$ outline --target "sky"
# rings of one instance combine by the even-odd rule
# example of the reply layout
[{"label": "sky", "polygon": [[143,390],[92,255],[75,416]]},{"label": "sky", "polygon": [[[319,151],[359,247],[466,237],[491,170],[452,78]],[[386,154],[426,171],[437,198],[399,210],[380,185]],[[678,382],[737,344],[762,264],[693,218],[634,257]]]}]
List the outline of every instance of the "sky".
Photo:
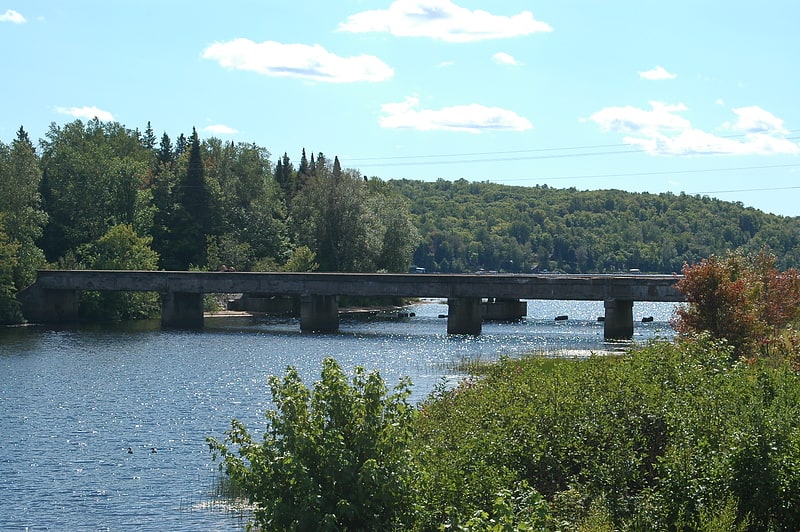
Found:
[{"label": "sky", "polygon": [[35,142],[45,137],[50,125],[97,118],[143,131],[149,122],[158,138],[165,132],[173,139],[196,128],[201,137],[256,144],[269,150],[273,163],[286,152],[296,167],[302,151],[339,158],[341,166],[383,179],[490,181],[507,185],[703,195],[786,216],[800,216],[800,3],[796,0],[547,0],[259,0],[69,0],[0,0],[0,142],[11,143],[21,125]]}]

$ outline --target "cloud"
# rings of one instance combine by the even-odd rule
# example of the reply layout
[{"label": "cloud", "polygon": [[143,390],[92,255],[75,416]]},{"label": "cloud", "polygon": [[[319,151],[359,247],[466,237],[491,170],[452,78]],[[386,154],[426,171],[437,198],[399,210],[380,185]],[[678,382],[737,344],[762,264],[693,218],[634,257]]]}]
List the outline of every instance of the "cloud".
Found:
[{"label": "cloud", "polygon": [[238,133],[238,130],[222,124],[218,124],[214,125],[210,125],[203,128],[203,131],[213,134],[224,135],[234,135]]},{"label": "cloud", "polygon": [[514,37],[536,33],[553,31],[550,25],[535,19],[530,11],[524,11],[512,16],[495,15],[483,10],[471,10],[456,5],[450,0],[396,0],[386,10],[368,10],[350,16],[339,27],[339,31],[356,33],[385,32],[401,37],[426,37],[451,42],[465,42]]},{"label": "cloud", "polygon": [[0,22],[9,22],[19,24],[25,23],[26,21],[25,17],[19,13],[15,11],[11,10],[7,10],[4,14],[0,14]]},{"label": "cloud", "polygon": [[735,123],[729,125],[731,128],[746,133],[773,133],[786,134],[789,132],[783,126],[783,120],[776,117],[771,113],[757,106],[751,106],[733,109],[733,112],[737,115],[738,119]]},{"label": "cloud", "polygon": [[659,65],[654,68],[650,70],[646,71],[640,71],[638,76],[642,79],[651,80],[660,80],[675,79],[677,75],[669,72],[661,66]]},{"label": "cloud", "polygon": [[489,130],[500,131],[523,131],[533,128],[532,124],[526,119],[509,110],[475,104],[453,106],[435,110],[426,109],[418,110],[419,100],[415,97],[407,97],[404,102],[384,104],[381,109],[383,114],[380,120],[381,127],[388,128],[403,128],[427,131],[433,130],[456,131],[475,133]]},{"label": "cloud", "polygon": [[639,109],[631,106],[606,108],[593,114],[589,119],[606,131],[626,134],[622,142],[639,147],[650,155],[749,155],[800,154],[800,146],[784,137],[783,121],[757,106],[734,109],[739,119],[734,123],[727,122],[723,127],[743,132],[738,138],[721,136],[693,127],[688,119],[679,114],[688,110],[684,104],[670,105],[659,102],[650,102],[652,110]]},{"label": "cloud", "polygon": [[495,63],[503,65],[517,66],[521,64],[512,56],[506,53],[502,52],[498,52],[493,55],[492,58]]},{"label": "cloud", "polygon": [[590,119],[599,125],[606,131],[612,131],[636,134],[651,135],[660,130],[683,130],[690,127],[690,122],[677,113],[687,110],[684,104],[670,105],[655,101],[650,101],[652,110],[639,109],[631,106],[606,108],[593,114]]},{"label": "cloud", "polygon": [[63,107],[57,107],[56,110],[58,113],[75,117],[89,120],[97,118],[101,121],[108,122],[115,120],[110,112],[99,109],[96,107],[91,107],[85,106],[83,107],[71,107],[67,108]]},{"label": "cloud", "polygon": [[206,48],[203,53],[204,58],[216,61],[224,68],[256,72],[263,75],[279,77],[290,77],[330,83],[377,82],[389,79],[394,75],[393,69],[374,56],[363,55],[345,58],[336,55],[317,45],[295,44],[287,44],[271,41],[257,43],[245,38],[241,38],[226,42],[218,42]]}]

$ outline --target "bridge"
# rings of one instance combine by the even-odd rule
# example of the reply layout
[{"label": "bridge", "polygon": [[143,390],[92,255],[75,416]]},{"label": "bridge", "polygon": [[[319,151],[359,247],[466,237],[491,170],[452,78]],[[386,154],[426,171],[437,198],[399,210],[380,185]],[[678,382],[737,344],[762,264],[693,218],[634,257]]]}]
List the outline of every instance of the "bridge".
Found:
[{"label": "bridge", "polygon": [[25,318],[30,322],[47,323],[77,321],[78,293],[85,290],[106,291],[150,291],[160,293],[162,302],[162,326],[177,328],[203,328],[203,295],[213,293],[240,293],[265,296],[294,296],[300,298],[300,328],[304,331],[332,332],[338,329],[338,296],[379,296],[441,298],[448,302],[447,330],[449,334],[480,334],[483,316],[516,319],[526,316],[526,299],[605,301],[604,335],[606,339],[630,339],[633,334],[633,301],[681,302],[685,298],[674,286],[681,276],[674,275],[620,274],[571,275],[561,274],[436,274],[225,272],[86,270],[39,270],[35,284],[19,293]]}]

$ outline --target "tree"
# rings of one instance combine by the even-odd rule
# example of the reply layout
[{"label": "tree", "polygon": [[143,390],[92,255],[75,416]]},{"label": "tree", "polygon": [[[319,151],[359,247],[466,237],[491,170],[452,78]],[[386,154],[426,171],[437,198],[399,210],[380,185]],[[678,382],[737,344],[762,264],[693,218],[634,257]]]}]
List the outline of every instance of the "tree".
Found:
[{"label": "tree", "polygon": [[212,232],[210,225],[211,219],[211,206],[210,195],[206,181],[199,139],[195,127],[193,129],[186,170],[175,191],[175,209],[170,226],[172,235],[170,256],[165,261],[168,265],[176,269],[185,270],[191,266],[202,267],[207,263],[207,238]]},{"label": "tree", "polygon": [[312,392],[304,385],[296,369],[289,366],[283,379],[273,376],[269,380],[274,408],[265,414],[270,425],[259,444],[243,424],[234,419],[224,440],[208,439],[211,451],[233,483],[243,489],[255,506],[254,516],[258,526],[266,530],[394,530],[403,528],[402,518],[409,518],[412,499],[412,468],[408,447],[415,410],[408,402],[410,383],[403,379],[390,394],[380,374],[356,367],[351,383],[333,358],[326,358],[323,363],[321,380],[315,383]]},{"label": "tree", "polygon": [[36,270],[45,263],[44,254],[36,243],[43,233],[43,228],[47,221],[47,215],[43,210],[39,189],[41,182],[42,174],[34,148],[25,130],[20,127],[10,149],[0,142],[0,212],[3,216],[4,229],[10,244],[15,245],[16,255],[12,272],[13,284],[17,290],[25,288],[35,280]]},{"label": "tree", "polygon": [[381,232],[378,219],[370,209],[367,188],[361,179],[349,173],[335,181],[330,178],[330,173],[317,168],[317,176],[310,178],[293,199],[292,212],[295,223],[296,243],[309,247],[316,255],[321,271],[374,271],[381,244]]},{"label": "tree", "polygon": [[795,352],[800,340],[795,334],[786,335],[787,330],[800,321],[800,272],[791,268],[783,273],[777,269],[775,256],[764,250],[755,255],[749,255],[742,252],[730,252],[724,257],[713,255],[697,264],[683,266],[683,278],[675,285],[686,297],[687,304],[678,308],[672,325],[681,335],[694,335],[705,331],[717,338],[726,340],[733,348],[736,356],[756,357],[770,353],[770,347],[789,341],[791,350]]},{"label": "tree", "polygon": [[[131,225],[121,224],[109,229],[107,233],[95,242],[81,246],[76,253],[78,260],[89,269],[132,270],[157,270],[158,254],[150,248],[151,238],[138,236]],[[79,304],[79,312],[82,316],[107,321],[113,321],[154,317],[159,309],[158,294],[150,292],[90,292],[82,292]]]},{"label": "tree", "polygon": [[23,319],[19,303],[15,300],[15,295],[18,291],[14,283],[14,270],[17,264],[18,250],[19,245],[11,241],[4,231],[3,225],[4,213],[0,212],[0,325],[20,323]]},{"label": "tree", "polygon": [[40,244],[48,259],[55,262],[81,245],[97,240],[112,226],[122,223],[132,223],[136,220],[137,193],[148,180],[152,163],[152,153],[142,147],[137,134],[116,123],[102,123],[96,119],[84,124],[79,119],[61,128],[52,124],[42,144],[42,195],[49,218]]}]

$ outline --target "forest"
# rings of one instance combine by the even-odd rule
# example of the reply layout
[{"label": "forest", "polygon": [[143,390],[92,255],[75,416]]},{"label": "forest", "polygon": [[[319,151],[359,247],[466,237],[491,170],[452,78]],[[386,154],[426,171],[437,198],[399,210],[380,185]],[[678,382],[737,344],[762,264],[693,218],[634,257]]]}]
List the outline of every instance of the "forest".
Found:
[{"label": "forest", "polygon": [[[149,122],[143,131],[96,119],[51,126],[36,145],[22,126],[9,144],[0,141],[0,323],[14,323],[22,320],[15,295],[34,281],[37,268],[212,270],[232,267],[240,271],[407,271],[412,264],[429,272],[612,272],[635,268],[645,272],[671,273],[707,257],[734,249],[772,251],[783,269],[800,265],[800,219],[770,215],[743,205],[700,196],[636,193],[613,190],[584,191],[546,187],[514,187],[490,182],[385,180],[343,166],[338,157],[302,150],[296,164],[286,152],[275,158],[268,149],[252,143],[224,141],[214,137],[201,140],[198,133],[157,136]],[[158,311],[152,295],[106,294],[86,301],[85,311],[117,319],[143,317]]]}]

